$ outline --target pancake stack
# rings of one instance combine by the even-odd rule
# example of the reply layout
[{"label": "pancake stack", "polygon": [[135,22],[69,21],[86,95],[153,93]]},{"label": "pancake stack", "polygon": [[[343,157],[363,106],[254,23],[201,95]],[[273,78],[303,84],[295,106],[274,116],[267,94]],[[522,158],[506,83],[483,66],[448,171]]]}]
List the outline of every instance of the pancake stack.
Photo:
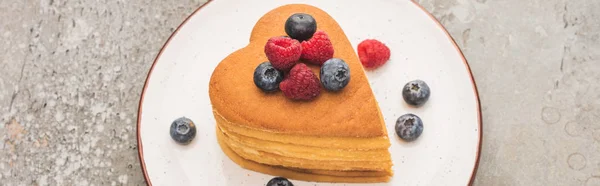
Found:
[{"label": "pancake stack", "polygon": [[[391,157],[388,149],[390,145],[385,124],[363,68],[350,43],[342,30],[333,18],[320,9],[308,5],[294,4],[279,7],[267,13],[258,21],[253,30],[248,45],[226,57],[216,68],[211,77],[209,91],[214,116],[217,124],[216,129],[218,141],[224,153],[233,161],[244,168],[267,174],[286,177],[291,179],[320,182],[367,183],[380,182],[387,182],[393,174]],[[311,102],[293,101],[285,98],[281,92],[265,93],[255,87],[252,78],[254,67],[268,59],[264,54],[264,46],[269,37],[285,35],[284,22],[289,16],[298,12],[308,13],[318,20],[318,29],[328,33],[335,50],[334,57],[344,59],[352,70],[352,81],[340,92],[324,92]],[[311,66],[312,71],[318,73],[319,67]]]}]

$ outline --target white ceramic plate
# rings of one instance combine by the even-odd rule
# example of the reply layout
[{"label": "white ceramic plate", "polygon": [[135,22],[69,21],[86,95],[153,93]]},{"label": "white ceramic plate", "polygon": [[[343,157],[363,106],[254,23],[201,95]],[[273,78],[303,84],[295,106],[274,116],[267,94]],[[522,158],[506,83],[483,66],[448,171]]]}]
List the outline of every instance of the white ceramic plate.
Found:
[{"label": "white ceramic plate", "polygon": [[[292,3],[306,3],[317,7],[329,13],[342,27],[355,49],[359,42],[368,38],[374,38],[386,43],[392,51],[391,60],[381,68],[367,73],[370,82],[383,113],[392,144],[390,149],[394,163],[395,176],[390,182],[376,185],[469,185],[476,171],[481,141],[481,117],[476,87],[466,61],[453,40],[436,20],[416,3],[406,0],[348,0],[344,1],[324,0],[267,0],[259,1],[237,0],[214,0],[193,13],[177,30],[165,45],[152,66],[141,97],[138,120],[138,140],[140,160],[147,182],[152,185],[229,185],[234,186],[245,185],[256,186],[265,184],[272,176],[243,169],[227,158],[218,146],[215,135],[215,124],[208,95],[208,82],[214,68],[227,55],[248,44],[250,32],[257,20],[267,12],[281,5]],[[423,119],[425,128],[420,138],[412,143],[401,143],[395,135],[394,126],[396,118],[408,112],[417,114]],[[421,79],[427,82],[433,91],[426,105],[420,108],[413,108],[406,105],[401,98],[401,87],[412,79]],[[186,146],[178,145],[170,138],[168,130],[172,120],[183,116],[190,118],[197,124],[197,135],[193,142]],[[313,185],[341,185],[345,184],[314,183],[292,180],[296,186]]]}]

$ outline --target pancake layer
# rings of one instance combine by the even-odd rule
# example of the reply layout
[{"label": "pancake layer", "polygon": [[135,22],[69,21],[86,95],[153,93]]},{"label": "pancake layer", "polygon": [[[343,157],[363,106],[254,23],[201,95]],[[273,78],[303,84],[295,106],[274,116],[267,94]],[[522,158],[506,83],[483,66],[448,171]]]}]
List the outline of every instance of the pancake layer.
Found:
[{"label": "pancake layer", "polygon": [[370,171],[336,171],[316,170],[312,170],[292,168],[288,168],[280,166],[275,166],[263,164],[243,158],[231,149],[224,141],[223,133],[217,128],[217,140],[223,152],[235,163],[246,169],[272,175],[285,177],[289,179],[306,181],[319,182],[346,183],[371,183],[388,182],[390,178],[389,173]]},{"label": "pancake layer", "polygon": [[[249,44],[224,58],[214,70],[209,83],[209,94],[212,106],[218,110],[219,114],[233,123],[243,125],[247,127],[284,135],[337,137],[354,138],[367,138],[387,136],[387,132],[378,105],[363,68],[351,44],[335,20],[326,13],[319,9],[309,5],[293,4],[277,8],[269,12],[259,19],[251,33]],[[284,23],[289,16],[298,12],[310,13],[316,20],[318,25],[316,29],[325,31],[329,36],[335,50],[334,57],[343,59],[349,65],[351,80],[345,88],[337,92],[322,90],[320,95],[311,101],[292,101],[286,98],[281,91],[266,93],[257,88],[253,81],[254,70],[259,64],[268,60],[264,52],[264,48],[268,39],[272,37],[286,35],[284,28]],[[319,74],[320,67],[313,65],[309,65],[315,74]]]},{"label": "pancake layer", "polygon": [[[218,126],[217,131],[222,137],[224,143],[241,157],[264,164],[294,168],[325,170],[348,171],[372,171],[383,172],[391,176],[391,158],[387,149],[389,145],[388,141],[383,141],[385,145],[379,144],[373,146],[383,146],[380,148],[361,149],[348,147],[344,148],[334,148],[326,144],[321,146],[307,146],[298,142],[309,141],[319,141],[315,139],[326,141],[326,137],[316,137],[306,136],[304,140],[294,141],[284,141],[286,142],[265,140],[272,133],[264,132],[262,136],[251,137],[247,135],[249,133],[240,133],[232,132],[229,128],[238,128],[237,131],[244,131],[233,125],[218,114],[218,111],[214,111]],[[371,139],[372,143],[382,140],[376,139]],[[258,130],[250,133],[260,133]],[[245,131],[252,131],[252,129],[245,129]],[[362,139],[366,142],[370,139]],[[312,143],[311,145],[320,145]]]}]

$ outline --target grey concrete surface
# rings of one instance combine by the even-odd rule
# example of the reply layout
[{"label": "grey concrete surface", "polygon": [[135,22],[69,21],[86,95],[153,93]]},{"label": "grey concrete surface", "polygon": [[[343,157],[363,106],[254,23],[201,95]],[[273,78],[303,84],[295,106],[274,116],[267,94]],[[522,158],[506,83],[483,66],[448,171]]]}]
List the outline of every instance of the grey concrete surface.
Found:
[{"label": "grey concrete surface", "polygon": [[[179,0],[175,1],[141,0],[126,1],[116,0],[83,1],[69,0],[1,0],[0,5],[0,157],[0,185],[145,185],[137,155],[135,127],[139,95],[151,63],[161,47],[175,28],[196,8],[205,0]],[[484,138],[480,164],[475,185],[600,185],[600,74],[600,0],[417,0],[446,27],[462,49],[469,62],[478,85],[483,112]]]}]

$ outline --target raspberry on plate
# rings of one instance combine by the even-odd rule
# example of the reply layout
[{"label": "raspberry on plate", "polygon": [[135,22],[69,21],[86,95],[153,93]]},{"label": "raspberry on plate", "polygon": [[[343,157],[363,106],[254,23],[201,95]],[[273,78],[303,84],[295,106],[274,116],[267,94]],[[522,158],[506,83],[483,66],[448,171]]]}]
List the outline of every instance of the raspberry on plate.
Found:
[{"label": "raspberry on plate", "polygon": [[302,53],[302,46],[299,41],[288,37],[283,37],[279,36],[277,37],[273,37],[268,40],[265,46],[264,51],[269,61],[271,62],[272,66],[278,70],[285,71],[287,72],[290,69],[298,62]]},{"label": "raspberry on plate", "polygon": [[326,61],[333,58],[334,53],[334,49],[332,44],[327,34],[323,31],[316,31],[313,35],[309,40],[302,42],[302,53],[301,58],[306,62],[317,65],[322,65]]},{"label": "raspberry on plate", "polygon": [[372,69],[377,68],[385,64],[389,60],[390,56],[390,49],[386,45],[379,41],[374,39],[368,39],[361,42],[358,46],[358,55],[362,64],[366,68]]},{"label": "raspberry on plate", "polygon": [[284,95],[289,98],[293,100],[311,100],[319,95],[321,88],[319,80],[317,77],[306,64],[298,63],[291,69],[288,76],[281,82],[279,86]]}]

